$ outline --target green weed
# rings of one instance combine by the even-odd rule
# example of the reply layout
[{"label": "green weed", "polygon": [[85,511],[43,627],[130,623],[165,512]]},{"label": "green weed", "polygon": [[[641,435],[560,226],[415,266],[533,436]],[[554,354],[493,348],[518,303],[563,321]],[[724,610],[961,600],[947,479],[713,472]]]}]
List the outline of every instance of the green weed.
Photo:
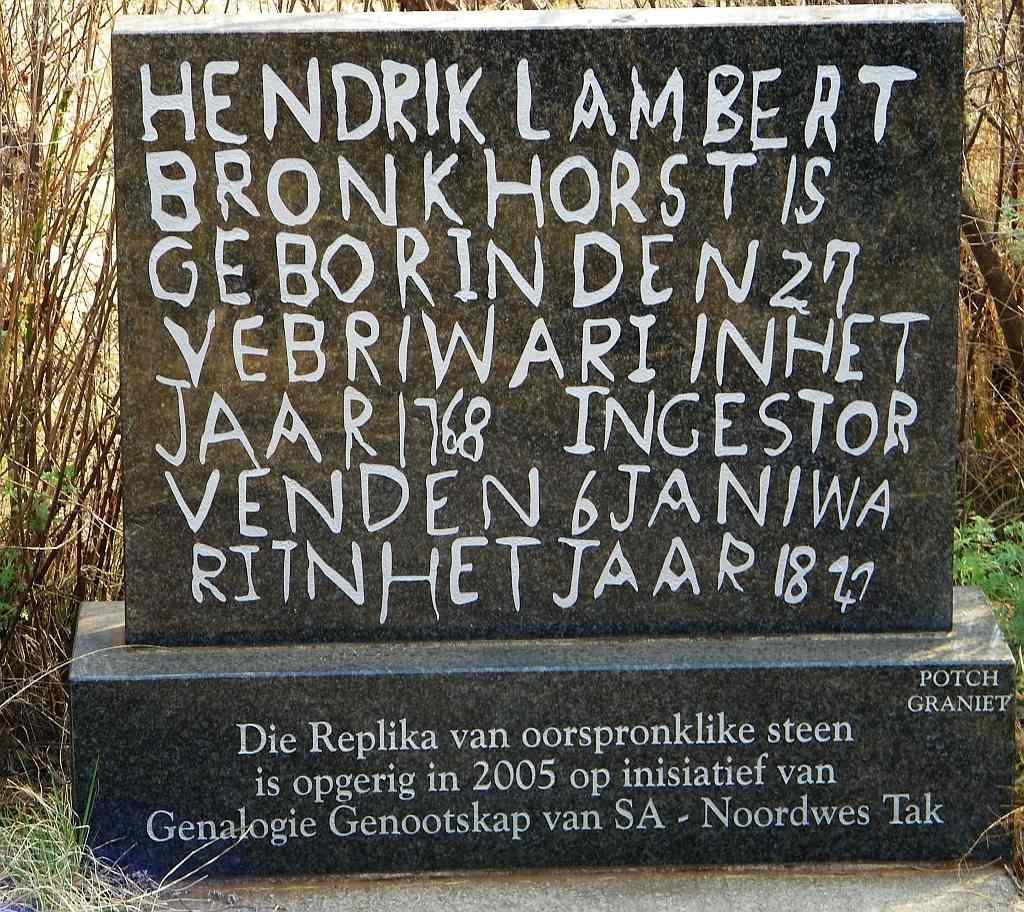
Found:
[{"label": "green weed", "polygon": [[1024,521],[1016,520],[997,528],[988,518],[972,515],[967,521],[954,530],[953,567],[954,581],[958,584],[979,587],[994,602],[1005,632],[1012,645],[1019,647],[1024,645]]}]

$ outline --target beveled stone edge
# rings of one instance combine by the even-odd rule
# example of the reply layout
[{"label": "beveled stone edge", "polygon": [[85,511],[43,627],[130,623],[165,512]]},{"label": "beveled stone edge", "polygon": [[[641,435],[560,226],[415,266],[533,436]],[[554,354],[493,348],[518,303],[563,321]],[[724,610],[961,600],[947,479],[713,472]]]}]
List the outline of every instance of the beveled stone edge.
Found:
[{"label": "beveled stone edge", "polygon": [[962,17],[951,4],[924,4],[725,8],[666,8],[635,10],[557,10],[535,11],[504,10],[443,12],[296,14],[272,14],[264,16],[195,15],[191,16],[119,16],[115,22],[114,35],[223,34],[409,31],[472,31],[501,30],[677,27],[800,26],[815,25],[919,23],[962,23]]},{"label": "beveled stone edge", "polygon": [[207,678],[238,678],[515,673],[662,672],[723,668],[910,667],[925,665],[1013,665],[1013,657],[983,594],[973,589],[954,590],[954,624],[951,632],[842,634],[792,634],[776,636],[651,637],[446,641],[230,646],[124,646],[124,602],[85,602],[79,615],[69,681],[72,685],[132,679],[163,680]]},{"label": "beveled stone edge", "polygon": [[[806,908],[822,909],[819,893],[822,880],[840,885],[852,880],[879,890],[879,900],[891,898],[885,890],[894,880],[906,877],[943,884],[945,890],[976,892],[982,887],[1003,888],[1010,899],[1017,896],[1015,885],[1004,866],[991,861],[955,860],[728,863],[719,865],[699,864],[690,865],[545,867],[509,869],[490,868],[324,875],[204,875],[184,881],[181,893],[170,901],[172,910],[195,912],[200,909],[218,910],[237,904],[256,909],[264,898],[270,909],[288,900],[290,909],[323,909],[325,898],[338,896],[338,910],[361,909],[378,891],[439,890],[446,886],[479,891],[482,900],[494,902],[496,891],[512,891],[518,888],[546,888],[553,883],[570,890],[581,883],[605,895],[616,891],[618,882],[655,882],[661,889],[698,888],[703,881],[717,886],[752,879],[807,896]],[[735,912],[735,896],[723,893],[718,902],[703,908],[708,912]],[[433,908],[427,895],[427,910]],[[352,902],[347,908],[342,897]],[[439,908],[445,900],[437,898]]]}]

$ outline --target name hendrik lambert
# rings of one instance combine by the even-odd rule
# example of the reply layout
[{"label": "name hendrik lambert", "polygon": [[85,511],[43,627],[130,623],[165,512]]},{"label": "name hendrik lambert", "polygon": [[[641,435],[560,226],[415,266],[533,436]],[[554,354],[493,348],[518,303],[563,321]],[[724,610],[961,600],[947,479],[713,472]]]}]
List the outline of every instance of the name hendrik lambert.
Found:
[{"label": "name hendrik lambert", "polygon": [[[443,81],[446,103],[441,103],[442,81],[437,60],[431,57],[422,68],[387,58],[380,63],[381,73],[351,62],[337,62],[329,68],[334,103],[324,102],[320,61],[314,56],[305,61],[305,78],[285,80],[266,62],[260,66],[263,131],[268,140],[274,137],[280,104],[285,104],[312,142],[321,142],[326,108],[336,122],[338,142],[362,140],[384,126],[391,141],[403,134],[412,142],[419,130],[406,113],[406,107],[423,109],[428,137],[437,135],[445,126],[452,141],[459,143],[465,130],[480,146],[489,141],[471,113],[472,96],[483,78],[482,66],[461,82],[457,62],[445,67]],[[738,133],[743,119],[734,109],[747,84],[750,101],[749,134],[752,151],[787,148],[789,137],[763,134],[782,109],[766,100],[783,71],[777,67],[748,72],[727,63],[708,70],[701,106],[705,112],[704,146],[728,142]],[[676,143],[683,137],[684,78],[675,67],[652,105],[635,65],[629,70],[630,88],[607,85],[613,98],[628,97],[629,138],[636,141],[641,118],[654,128],[671,111]],[[225,127],[219,118],[232,107],[232,97],[214,85],[233,77],[236,85],[250,87],[257,76],[234,60],[216,60],[203,66],[202,89],[206,131],[214,141],[242,145],[248,137]],[[840,103],[842,77],[836,65],[817,65],[813,86],[803,93],[775,88],[776,95],[809,99],[802,137],[809,148],[820,129],[836,149],[835,115]],[[196,121],[191,62],[180,61],[178,90],[163,95],[154,90],[150,64],[139,67],[145,141],[158,138],[152,117],[160,111],[175,110],[185,115],[185,140],[196,138]],[[614,112],[598,76],[589,68],[582,74],[567,138],[572,142],[581,128],[592,129],[599,119],[609,137],[619,132],[615,117],[624,122],[626,110]],[[895,84],[916,80],[915,71],[896,65],[863,65],[857,70],[857,87],[874,92],[873,134],[877,143],[884,133]],[[534,123],[533,90],[528,59],[519,59],[515,75],[515,112],[518,135],[529,142],[550,139],[551,129]],[[350,123],[350,98],[355,92],[361,123]],[[477,104],[493,118],[494,93],[486,90],[487,100]]]}]

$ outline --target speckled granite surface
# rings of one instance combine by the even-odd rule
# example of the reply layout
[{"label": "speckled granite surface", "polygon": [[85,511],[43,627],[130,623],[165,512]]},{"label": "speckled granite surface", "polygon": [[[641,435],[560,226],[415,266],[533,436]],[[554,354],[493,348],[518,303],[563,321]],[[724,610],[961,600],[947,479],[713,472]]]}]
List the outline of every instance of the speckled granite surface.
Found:
[{"label": "speckled granite surface", "polygon": [[[1011,775],[1013,662],[986,604],[975,592],[958,595],[957,623],[951,634],[489,642],[238,647],[124,648],[121,605],[92,603],[83,609],[72,682],[78,800],[96,783],[90,838],[103,852],[163,872],[191,853],[214,874],[328,873],[573,865],[640,865],[959,858],[1005,809]],[[995,829],[974,847],[972,858],[998,857],[1007,847]]]},{"label": "speckled granite surface", "polygon": [[[948,629],[951,608],[952,430],[958,241],[962,25],[951,7],[711,14],[705,10],[603,15],[125,20],[113,37],[129,639],[135,642],[228,643],[693,633]],[[186,63],[194,138],[173,97],[142,108],[144,66],[154,97],[180,92]],[[496,197],[499,181],[526,182],[536,191]],[[517,73],[523,60],[530,78],[530,115]],[[811,562],[806,595],[789,577]],[[435,582],[383,582],[387,576],[429,575]],[[286,478],[319,500],[326,522]],[[451,340],[457,324],[473,348]],[[614,294],[585,298],[610,281]],[[321,332],[322,363],[309,344]]]}]

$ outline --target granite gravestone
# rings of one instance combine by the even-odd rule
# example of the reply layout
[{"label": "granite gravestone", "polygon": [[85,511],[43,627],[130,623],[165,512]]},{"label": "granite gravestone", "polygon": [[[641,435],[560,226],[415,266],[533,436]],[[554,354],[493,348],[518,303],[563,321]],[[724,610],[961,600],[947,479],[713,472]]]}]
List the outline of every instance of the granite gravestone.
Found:
[{"label": "granite gravestone", "polygon": [[319,20],[225,34],[217,25],[126,23],[114,38],[119,235],[128,635],[132,643],[187,644],[660,633],[946,629],[950,623],[951,435],[958,255],[959,157],[960,144],[958,27],[951,23],[661,29],[657,20],[610,29],[410,27],[374,31],[354,20]]},{"label": "granite gravestone", "polygon": [[[161,872],[187,860],[226,872],[339,872],[515,866],[955,857],[970,849],[1009,798],[1013,664],[986,605],[950,586],[951,429],[957,273],[962,23],[947,6],[517,15],[123,19],[113,37],[125,476],[126,603],[83,608],[72,677],[77,802],[92,809],[90,840],[105,853]],[[996,858],[1006,842],[984,838],[977,854]]]}]

